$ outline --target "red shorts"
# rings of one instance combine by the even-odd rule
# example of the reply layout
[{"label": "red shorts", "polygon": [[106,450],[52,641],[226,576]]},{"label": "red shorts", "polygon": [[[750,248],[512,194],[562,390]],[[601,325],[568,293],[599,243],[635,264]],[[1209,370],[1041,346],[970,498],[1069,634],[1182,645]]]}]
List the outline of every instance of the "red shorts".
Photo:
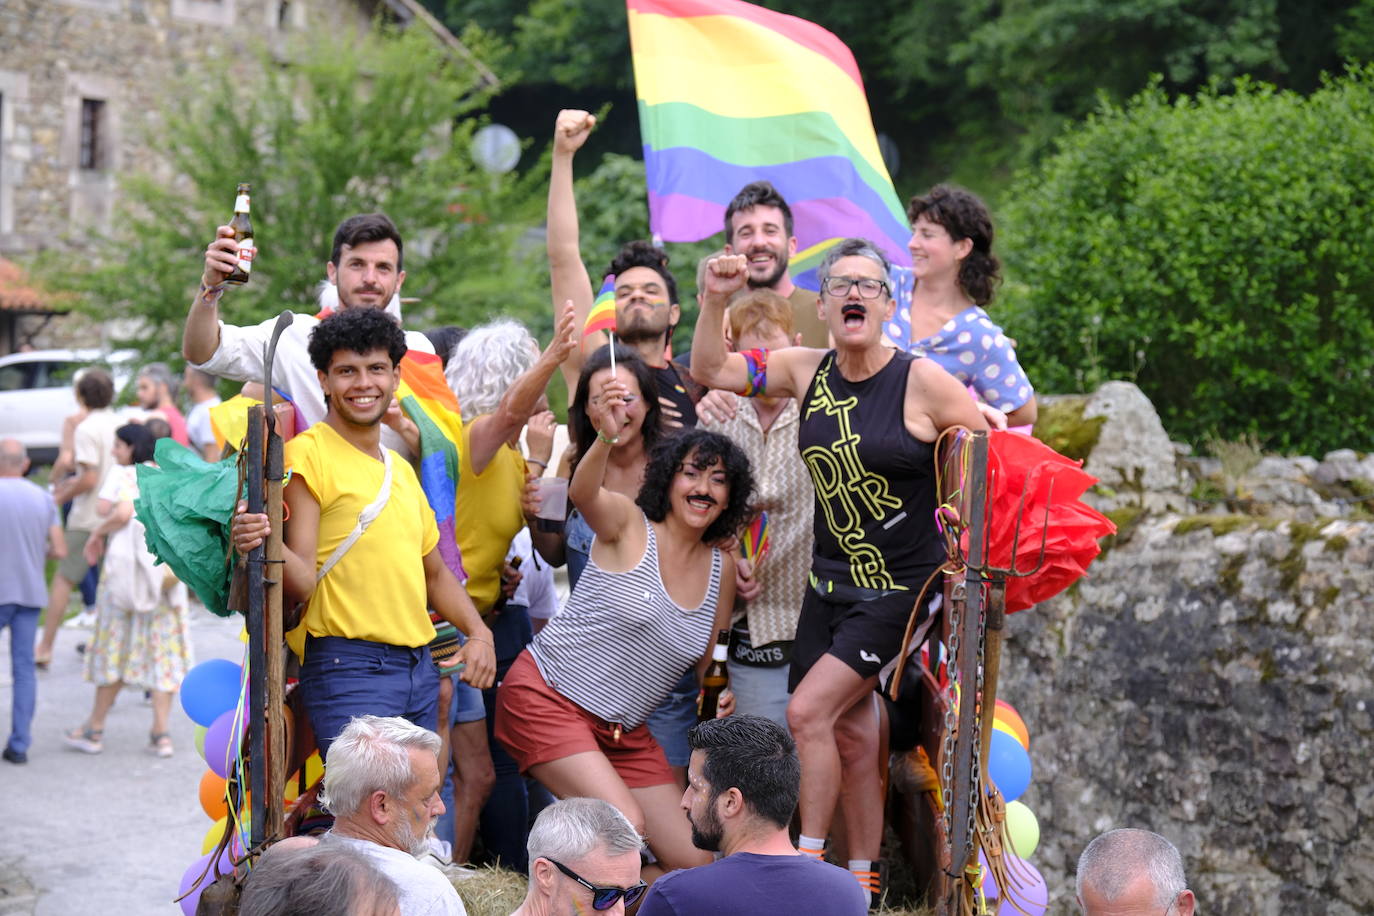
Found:
[{"label": "red shorts", "polygon": [[594,715],[564,697],[546,683],[529,651],[525,649],[512,665],[498,689],[494,730],[495,737],[516,761],[522,774],[532,767],[583,752],[594,751],[604,754],[628,788],[640,788],[672,783],[676,781],[661,748],[645,726],[625,730]]}]

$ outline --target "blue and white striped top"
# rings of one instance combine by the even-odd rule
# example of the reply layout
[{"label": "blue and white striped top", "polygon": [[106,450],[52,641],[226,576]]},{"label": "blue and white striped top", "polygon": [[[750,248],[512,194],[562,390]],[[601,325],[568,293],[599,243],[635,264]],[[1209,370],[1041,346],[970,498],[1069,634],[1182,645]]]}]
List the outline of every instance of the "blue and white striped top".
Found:
[{"label": "blue and white striped top", "polygon": [[699,662],[711,641],[721,578],[723,553],[714,549],[709,583],[703,602],[694,609],[681,608],[669,595],[660,576],[656,534],[646,518],[648,532],[645,553],[635,568],[623,573],[609,573],[590,560],[565,606],[535,637],[529,649],[545,681],[563,696],[602,719],[629,729],[639,726],[661,704],[684,673]]}]

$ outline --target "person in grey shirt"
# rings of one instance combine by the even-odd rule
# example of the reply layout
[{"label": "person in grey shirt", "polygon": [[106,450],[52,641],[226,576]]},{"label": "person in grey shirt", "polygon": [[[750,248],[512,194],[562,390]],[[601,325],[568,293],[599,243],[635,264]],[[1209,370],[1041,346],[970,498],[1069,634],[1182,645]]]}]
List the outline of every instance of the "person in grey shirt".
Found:
[{"label": "person in grey shirt", "polygon": [[36,701],[34,642],[40,610],[47,602],[48,594],[43,574],[46,557],[64,558],[66,551],[63,530],[53,496],[24,477],[30,465],[24,445],[15,439],[0,440],[0,518],[7,520],[0,528],[0,629],[9,626],[13,678],[11,731],[3,752],[3,760],[17,764],[25,763],[31,739],[30,729]]}]

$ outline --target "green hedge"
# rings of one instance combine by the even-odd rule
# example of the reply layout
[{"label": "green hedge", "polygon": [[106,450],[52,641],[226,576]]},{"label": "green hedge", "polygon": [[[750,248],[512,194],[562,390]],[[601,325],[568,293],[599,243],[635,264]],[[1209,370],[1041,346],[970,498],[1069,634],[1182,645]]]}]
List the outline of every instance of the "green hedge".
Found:
[{"label": "green hedge", "polygon": [[1307,98],[1246,81],[1171,102],[1155,84],[1122,107],[1108,105],[1063,137],[1054,156],[1018,179],[998,215],[1009,280],[999,301],[999,315],[1019,344],[1019,354],[1040,391],[1089,390],[1108,378],[1134,379],[1157,406],[1171,435],[1195,442],[1208,435],[1231,439],[1253,432],[1271,447],[1314,454],[1342,446],[1374,451],[1374,427],[1369,422],[1374,383],[1374,68],[1362,68],[1330,81]]}]

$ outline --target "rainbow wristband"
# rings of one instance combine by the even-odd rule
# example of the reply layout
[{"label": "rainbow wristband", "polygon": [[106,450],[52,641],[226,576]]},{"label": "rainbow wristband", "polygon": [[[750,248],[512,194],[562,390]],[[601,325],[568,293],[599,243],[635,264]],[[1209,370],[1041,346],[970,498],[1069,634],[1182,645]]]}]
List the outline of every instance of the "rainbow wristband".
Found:
[{"label": "rainbow wristband", "polygon": [[753,397],[763,394],[766,389],[767,365],[769,350],[757,348],[740,352],[746,362],[749,377],[744,388],[736,393],[748,397]]}]

